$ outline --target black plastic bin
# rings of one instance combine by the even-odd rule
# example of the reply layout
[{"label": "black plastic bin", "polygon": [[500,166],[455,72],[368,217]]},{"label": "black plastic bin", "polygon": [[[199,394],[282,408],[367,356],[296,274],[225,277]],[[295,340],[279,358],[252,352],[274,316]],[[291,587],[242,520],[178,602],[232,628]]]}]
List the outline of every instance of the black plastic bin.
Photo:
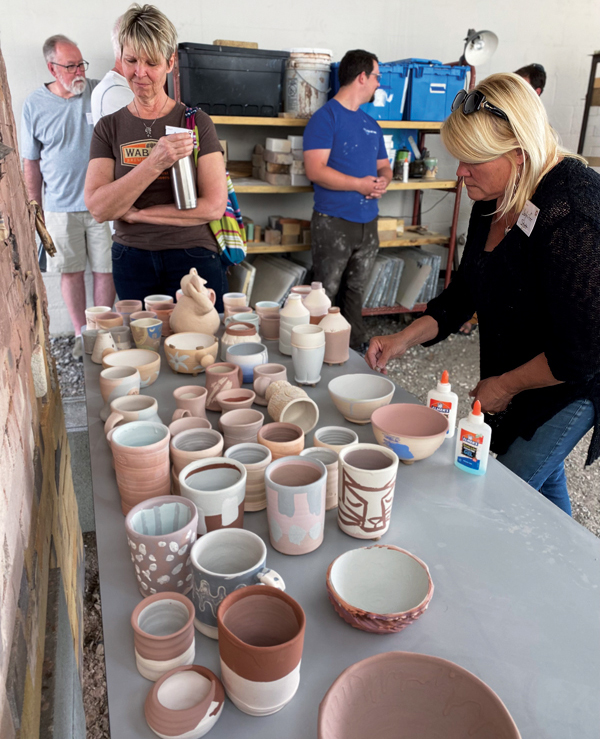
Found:
[{"label": "black plastic bin", "polygon": [[189,106],[197,106],[210,115],[276,117],[281,109],[285,63],[289,56],[289,52],[187,43],[183,43],[178,46],[181,100]]}]

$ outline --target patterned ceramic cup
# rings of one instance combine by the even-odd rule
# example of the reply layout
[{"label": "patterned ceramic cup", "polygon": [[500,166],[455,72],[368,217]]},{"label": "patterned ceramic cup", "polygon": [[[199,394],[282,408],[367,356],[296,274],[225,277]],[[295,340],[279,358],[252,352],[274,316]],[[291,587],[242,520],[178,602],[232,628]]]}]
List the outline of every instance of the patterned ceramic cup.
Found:
[{"label": "patterned ceramic cup", "polygon": [[135,344],[138,349],[147,349],[155,351],[159,350],[163,323],[157,318],[143,318],[130,321],[130,327]]},{"label": "patterned ceramic cup", "polygon": [[100,372],[99,384],[102,397],[105,402],[105,406],[100,412],[100,417],[102,421],[106,421],[110,413],[110,403],[118,397],[133,395],[139,395],[141,379],[139,372],[135,367],[113,367],[105,369]]},{"label": "patterned ceramic cup", "polygon": [[217,639],[217,622],[216,615],[219,605],[226,596],[237,589],[260,583],[284,590],[286,586],[278,573],[266,567],[267,548],[262,539],[254,533],[244,529],[221,529],[209,533],[201,537],[192,548],[191,557],[194,572],[192,597],[196,615],[194,623],[197,629],[210,638]]}]

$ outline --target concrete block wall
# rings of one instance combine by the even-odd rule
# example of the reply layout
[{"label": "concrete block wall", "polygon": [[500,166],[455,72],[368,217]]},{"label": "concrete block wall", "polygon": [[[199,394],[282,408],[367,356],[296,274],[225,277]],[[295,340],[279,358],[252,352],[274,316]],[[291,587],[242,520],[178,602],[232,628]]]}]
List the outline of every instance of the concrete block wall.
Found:
[{"label": "concrete block wall", "polygon": [[[0,141],[13,149],[0,163],[0,213],[6,229],[0,235],[0,293],[3,297],[0,325],[0,427],[3,431],[0,464],[0,735],[3,739],[38,737],[39,732],[49,568],[59,568],[63,583],[72,651],[77,671],[82,669],[83,589],[83,546],[71,474],[69,449],[55,366],[49,350],[47,301],[43,282],[37,263],[33,215],[28,206],[20,165],[14,120],[4,61],[0,54]],[[37,384],[46,384],[46,392],[35,395],[34,368]],[[40,365],[31,365],[34,352],[42,360]]]}]

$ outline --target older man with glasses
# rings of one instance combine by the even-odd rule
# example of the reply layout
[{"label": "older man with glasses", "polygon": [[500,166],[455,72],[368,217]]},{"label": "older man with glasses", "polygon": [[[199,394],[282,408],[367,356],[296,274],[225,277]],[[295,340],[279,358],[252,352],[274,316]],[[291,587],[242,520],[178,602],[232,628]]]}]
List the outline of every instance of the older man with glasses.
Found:
[{"label": "older man with glasses", "polygon": [[80,329],[85,323],[86,300],[84,275],[88,258],[94,278],[94,304],[112,306],[115,297],[110,250],[111,234],[107,223],[98,224],[86,208],[84,200],[84,186],[93,129],[91,109],[91,94],[98,81],[85,79],[88,66],[76,44],[63,35],[55,35],[45,41],[43,51],[48,69],[54,78],[53,82],[42,85],[26,99],[23,110],[21,133],[21,152],[24,158],[24,172],[29,198],[36,201],[43,207],[46,226],[57,249],[57,255],[48,262],[48,271],[61,272],[61,291],[72,322],[76,337],[73,353],[76,358],[82,358]]}]

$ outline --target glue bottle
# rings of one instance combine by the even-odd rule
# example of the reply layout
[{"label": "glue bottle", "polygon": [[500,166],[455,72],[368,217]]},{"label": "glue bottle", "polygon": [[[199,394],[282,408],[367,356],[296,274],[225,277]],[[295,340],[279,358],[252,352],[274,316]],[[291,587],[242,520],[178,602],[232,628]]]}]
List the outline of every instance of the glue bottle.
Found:
[{"label": "glue bottle", "polygon": [[484,416],[481,410],[480,400],[476,400],[469,415],[459,421],[458,428],[455,465],[461,469],[472,474],[479,475],[485,474],[488,461],[492,430],[490,426],[484,422]]},{"label": "glue bottle", "polygon": [[449,423],[449,427],[447,433],[447,438],[453,438],[455,431],[457,410],[458,406],[458,397],[456,393],[451,392],[451,388],[448,371],[444,370],[435,390],[431,390],[427,396],[427,407],[431,408],[445,415]]}]

